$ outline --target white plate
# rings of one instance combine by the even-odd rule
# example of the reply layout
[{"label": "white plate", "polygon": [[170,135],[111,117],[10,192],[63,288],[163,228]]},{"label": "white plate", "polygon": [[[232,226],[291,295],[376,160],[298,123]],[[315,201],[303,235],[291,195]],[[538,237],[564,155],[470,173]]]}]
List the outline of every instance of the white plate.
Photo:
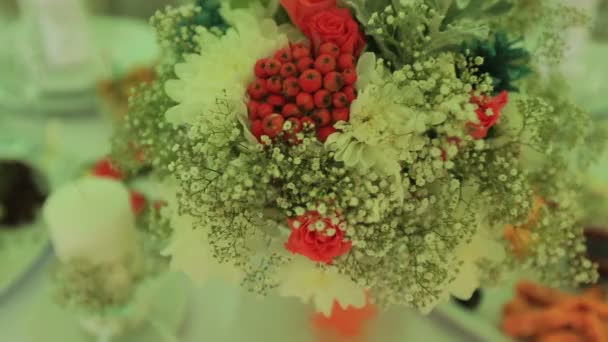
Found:
[{"label": "white plate", "polygon": [[36,223],[10,230],[0,230],[0,297],[4,294],[35,265],[38,260],[49,252],[50,248],[49,241],[46,231],[40,223]]}]

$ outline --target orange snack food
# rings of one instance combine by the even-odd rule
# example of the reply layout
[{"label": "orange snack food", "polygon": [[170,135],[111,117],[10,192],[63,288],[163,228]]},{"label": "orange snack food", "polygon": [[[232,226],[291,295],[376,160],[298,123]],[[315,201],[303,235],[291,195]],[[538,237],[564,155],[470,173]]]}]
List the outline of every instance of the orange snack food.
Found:
[{"label": "orange snack food", "polygon": [[503,306],[503,315],[507,316],[526,312],[533,309],[534,306],[527,301],[523,298],[518,296]]},{"label": "orange snack food", "polygon": [[597,342],[608,342],[608,304],[604,302],[606,295],[605,291],[599,287],[592,287],[580,295],[571,295],[561,291],[541,286],[528,281],[522,281],[516,285],[516,295],[514,299],[504,305],[503,310],[502,330],[507,335],[514,338],[523,338],[531,341],[548,342],[568,342],[572,341]]},{"label": "orange snack food", "polygon": [[525,299],[530,303],[536,305],[541,305],[545,306],[554,304],[569,297],[568,295],[560,291],[547,288],[528,281],[520,281],[516,286],[516,290],[517,294]]},{"label": "orange snack food", "polygon": [[543,336],[536,341],[540,342],[585,342],[584,338],[575,332],[567,330],[560,330],[562,331],[557,331]]}]

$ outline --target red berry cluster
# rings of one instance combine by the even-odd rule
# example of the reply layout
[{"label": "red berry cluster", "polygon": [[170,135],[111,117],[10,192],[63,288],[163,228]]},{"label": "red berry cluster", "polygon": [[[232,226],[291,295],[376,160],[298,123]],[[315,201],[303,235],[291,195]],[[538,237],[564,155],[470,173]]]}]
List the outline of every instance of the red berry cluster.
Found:
[{"label": "red berry cluster", "polygon": [[291,128],[283,135],[290,143],[297,143],[296,134],[308,127],[315,129],[319,140],[323,142],[337,130],[332,126],[339,121],[349,121],[350,105],[356,97],[354,85],[357,80],[355,68],[355,57],[351,54],[343,54],[337,45],[330,43],[323,43],[315,54],[307,44],[299,43],[277,51],[273,57],[260,59],[256,64],[254,70],[257,79],[248,86],[249,101],[248,105],[249,117],[252,123],[251,131],[258,140],[264,135],[274,139],[282,134],[285,121],[291,121]]}]

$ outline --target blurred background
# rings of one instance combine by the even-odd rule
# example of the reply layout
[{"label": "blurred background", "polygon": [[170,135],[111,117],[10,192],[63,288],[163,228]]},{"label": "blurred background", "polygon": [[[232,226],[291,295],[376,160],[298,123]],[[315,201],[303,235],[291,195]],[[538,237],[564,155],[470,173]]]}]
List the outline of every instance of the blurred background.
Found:
[{"label": "blurred background", "polygon": [[[0,0],[0,160],[19,160],[36,173],[37,185],[28,185],[45,193],[83,173],[109,153],[112,123],[125,114],[129,90],[135,85],[152,79],[151,68],[159,52],[148,19],[160,7],[189,2],[185,0]],[[73,316],[55,306],[52,301],[48,276],[53,260],[48,237],[35,221],[27,229],[4,232],[0,229],[0,342],[86,342],[97,340],[79,330]],[[292,301],[275,298],[263,302],[232,287],[214,282],[202,289],[188,288],[189,308],[179,341],[284,341],[286,336],[294,336],[290,341],[310,341],[307,322],[311,309]],[[393,310],[382,314],[369,341],[507,341],[498,328],[502,304],[512,296],[512,287],[479,292],[472,302],[446,304],[427,317],[407,310]],[[563,68],[571,82],[578,102],[594,116],[595,124],[603,124],[608,117],[608,0],[557,0],[587,8],[594,17],[590,28],[572,31]],[[589,178],[597,194],[597,224],[608,224],[608,212],[601,204],[608,200],[608,159],[605,155],[601,164],[594,168]],[[10,182],[0,166],[0,194]],[[176,342],[156,336],[142,342]],[[26,173],[23,168],[16,168],[18,176]],[[137,342],[136,338],[124,341]]]},{"label": "blurred background", "polygon": [[[145,19],[149,18],[156,10],[170,4],[175,4],[179,3],[179,0],[135,0],[131,1],[109,0],[86,0],[84,2],[87,8],[93,13],[100,15],[116,15],[137,17]],[[18,0],[4,0],[1,2],[2,6],[2,11],[5,16],[16,16],[19,12]]]}]

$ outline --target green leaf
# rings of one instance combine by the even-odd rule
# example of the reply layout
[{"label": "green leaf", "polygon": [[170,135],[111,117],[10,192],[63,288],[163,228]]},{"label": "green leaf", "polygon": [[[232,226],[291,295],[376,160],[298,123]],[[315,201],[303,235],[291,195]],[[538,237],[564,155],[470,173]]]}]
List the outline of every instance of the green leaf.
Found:
[{"label": "green leaf", "polygon": [[445,31],[434,33],[431,38],[431,42],[427,48],[427,52],[432,52],[449,48],[461,45],[464,42],[468,40],[479,39],[486,39],[489,33],[489,29],[486,25],[467,20],[463,20],[449,26]]},{"label": "green leaf", "polygon": [[463,9],[467,8],[470,5],[471,1],[472,0],[456,0],[456,4],[457,8],[462,10]]}]

